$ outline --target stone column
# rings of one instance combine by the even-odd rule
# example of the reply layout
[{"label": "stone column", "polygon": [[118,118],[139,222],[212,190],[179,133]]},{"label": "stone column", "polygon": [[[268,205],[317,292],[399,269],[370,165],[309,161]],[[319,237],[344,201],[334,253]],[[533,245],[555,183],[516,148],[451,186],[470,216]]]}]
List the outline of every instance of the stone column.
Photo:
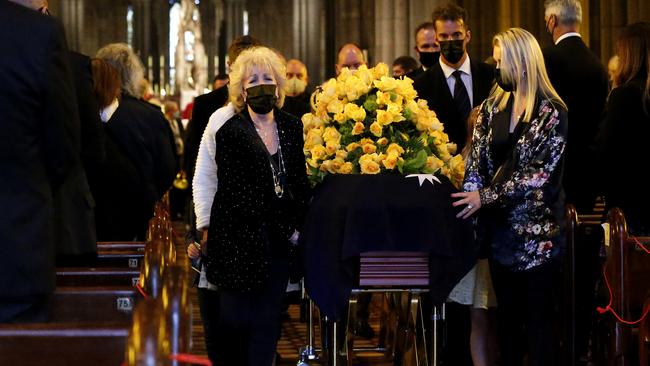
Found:
[{"label": "stone column", "polygon": [[246,0],[224,0],[224,13],[226,41],[228,44],[236,37],[243,35],[243,15],[246,8]]},{"label": "stone column", "polygon": [[325,80],[325,36],[324,32],[325,12],[323,0],[293,0],[293,23],[292,27],[293,31],[293,51],[289,57],[300,59],[306,66],[308,71],[310,86],[320,85]]},{"label": "stone column", "polygon": [[398,0],[394,1],[388,0],[376,0],[375,5],[375,51],[374,64],[381,62],[391,65],[393,61],[396,57],[409,54],[409,41],[411,33],[409,27],[408,11],[409,5],[408,0]]}]

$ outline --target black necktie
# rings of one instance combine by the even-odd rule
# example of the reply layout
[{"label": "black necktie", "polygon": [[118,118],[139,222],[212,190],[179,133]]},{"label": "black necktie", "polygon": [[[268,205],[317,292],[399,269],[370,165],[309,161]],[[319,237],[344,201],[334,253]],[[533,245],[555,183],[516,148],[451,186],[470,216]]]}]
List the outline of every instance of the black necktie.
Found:
[{"label": "black necktie", "polygon": [[471,104],[469,96],[466,88],[461,78],[462,71],[456,69],[452,74],[455,79],[455,83],[453,96],[456,104],[457,109],[461,117],[461,121],[465,122],[469,115],[471,108]]}]

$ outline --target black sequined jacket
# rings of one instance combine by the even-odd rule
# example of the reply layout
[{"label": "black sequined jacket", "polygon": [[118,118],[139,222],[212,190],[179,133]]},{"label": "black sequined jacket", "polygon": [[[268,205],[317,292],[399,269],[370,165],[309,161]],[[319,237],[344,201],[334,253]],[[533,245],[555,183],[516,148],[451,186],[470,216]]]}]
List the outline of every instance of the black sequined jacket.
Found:
[{"label": "black sequined jacket", "polygon": [[304,154],[302,124],[297,118],[276,109],[274,113],[279,133],[280,145],[286,172],[285,192],[281,199],[276,196],[269,156],[246,111],[232,117],[216,133],[217,190],[211,211],[206,264],[208,280],[219,288],[244,292],[254,291],[263,288],[269,277],[269,263],[271,256],[286,252],[290,239],[295,229],[299,231],[305,214],[309,193]]}]

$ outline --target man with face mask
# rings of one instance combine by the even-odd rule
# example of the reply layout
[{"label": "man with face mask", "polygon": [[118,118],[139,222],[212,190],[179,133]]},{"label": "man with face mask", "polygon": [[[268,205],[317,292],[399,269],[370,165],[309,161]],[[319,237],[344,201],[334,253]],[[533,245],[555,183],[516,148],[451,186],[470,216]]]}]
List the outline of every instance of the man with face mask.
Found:
[{"label": "man with face mask", "polygon": [[415,31],[415,50],[421,66],[406,76],[414,79],[430,68],[438,62],[440,54],[440,48],[436,40],[435,28],[433,22],[425,22],[418,26]]},{"label": "man with face mask", "polygon": [[429,107],[437,113],[439,119],[444,125],[451,142],[456,143],[460,152],[464,146],[467,136],[466,121],[472,108],[480,104],[487,96],[491,87],[494,73],[492,67],[480,61],[471,61],[467,51],[467,46],[471,39],[471,33],[466,23],[467,13],[463,8],[451,3],[436,8],[432,15],[436,36],[436,40],[440,47],[440,59],[415,80],[414,85],[419,97],[428,101]]},{"label": "man with face mask", "polygon": [[[554,45],[543,50],[548,75],[553,86],[568,108],[568,133],[564,165],[563,186],[567,204],[572,203],[580,214],[592,213],[599,190],[596,182],[602,181],[593,174],[599,170],[594,164],[596,155],[591,147],[595,139],[604,110],[608,91],[608,78],[607,71],[598,58],[583,41],[579,32],[582,18],[581,2],[577,0],[550,0],[545,2],[545,19],[546,29],[553,39]],[[576,259],[576,289],[581,292],[576,293],[576,344],[578,357],[585,355],[588,349],[589,329],[595,306],[592,289],[600,274],[598,254],[601,238],[591,235],[593,241],[587,246],[596,250],[584,250]]]},{"label": "man with face mask", "polygon": [[285,94],[286,92],[285,102],[282,110],[295,116],[300,118],[305,114],[310,112],[310,94],[306,90],[308,83],[308,76],[306,66],[300,60],[292,59],[286,63],[286,75],[287,81],[285,85]]}]

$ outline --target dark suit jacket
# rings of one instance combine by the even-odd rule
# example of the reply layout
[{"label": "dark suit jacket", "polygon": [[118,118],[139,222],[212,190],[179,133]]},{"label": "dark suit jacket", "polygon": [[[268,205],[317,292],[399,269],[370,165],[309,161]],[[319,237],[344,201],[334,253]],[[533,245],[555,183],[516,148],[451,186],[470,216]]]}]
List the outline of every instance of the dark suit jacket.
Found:
[{"label": "dark suit jacket", "polygon": [[[71,164],[79,155],[78,118],[68,61],[66,44],[62,26],[54,19],[46,17],[24,7],[5,1],[0,1],[0,99],[0,131],[0,170],[2,174],[0,181],[0,277],[0,298],[46,294],[54,291],[55,283],[54,252],[55,248],[53,218],[53,195],[67,175]],[[67,128],[66,124],[76,125],[77,129]]]},{"label": "dark suit jacket", "polygon": [[175,161],[170,134],[170,128],[161,111],[149,106],[144,102],[125,94],[120,100],[119,106],[105,127],[126,157],[131,161],[138,172],[143,194],[138,203],[134,203],[133,209],[135,210],[137,204],[144,211],[141,220],[142,228],[145,229],[147,220],[152,216],[154,203],[158,201],[170,187],[176,174]]},{"label": "dark suit jacket", "polygon": [[563,184],[566,196],[566,202],[574,204],[579,212],[589,211],[593,208],[597,194],[593,180],[597,167],[590,164],[594,162],[594,155],[589,146],[593,143],[602,115],[608,91],[608,78],[606,70],[595,55],[589,50],[580,37],[568,37],[559,43],[544,50],[545,61],[549,77],[555,89],[568,107],[568,137]]},{"label": "dark suit jacket", "polygon": [[187,127],[184,156],[184,170],[186,171],[188,180],[191,182],[193,175],[201,139],[210,117],[215,111],[225,105],[228,100],[228,88],[225,86],[195,98],[192,114],[192,118]]},{"label": "dark suit jacket", "polygon": [[[438,119],[444,124],[445,131],[449,136],[450,141],[456,143],[458,147],[458,152],[462,151],[467,139],[468,134],[466,121],[464,121],[457,111],[453,96],[448,87],[447,82],[440,64],[436,63],[434,66],[428,69],[415,80],[414,87],[418,94],[418,98],[427,100],[429,108],[433,110],[437,115]],[[473,107],[481,104],[488,96],[492,85],[494,74],[493,67],[487,64],[472,60],[470,64],[471,66],[473,90]]]},{"label": "dark suit jacket", "polygon": [[81,147],[80,160],[75,163],[70,174],[55,197],[56,226],[57,238],[57,255],[72,255],[97,253],[97,243],[94,209],[95,205],[88,178],[105,158],[103,135],[98,106],[93,94],[92,75],[89,57],[75,52],[69,52],[68,57],[73,77],[80,124]]},{"label": "dark suit jacket", "polygon": [[646,212],[650,206],[650,192],[647,188],[647,184],[642,176],[650,165],[650,149],[646,138],[650,133],[650,103],[646,103],[644,112],[642,98],[645,80],[638,79],[613,89],[608,99],[606,107],[606,117],[602,123],[596,139],[596,146],[599,153],[596,160],[600,166],[598,180],[593,183],[605,181],[604,188],[605,200],[608,208],[615,207],[621,208],[625,214],[628,227],[636,235],[650,235],[650,215]]}]

